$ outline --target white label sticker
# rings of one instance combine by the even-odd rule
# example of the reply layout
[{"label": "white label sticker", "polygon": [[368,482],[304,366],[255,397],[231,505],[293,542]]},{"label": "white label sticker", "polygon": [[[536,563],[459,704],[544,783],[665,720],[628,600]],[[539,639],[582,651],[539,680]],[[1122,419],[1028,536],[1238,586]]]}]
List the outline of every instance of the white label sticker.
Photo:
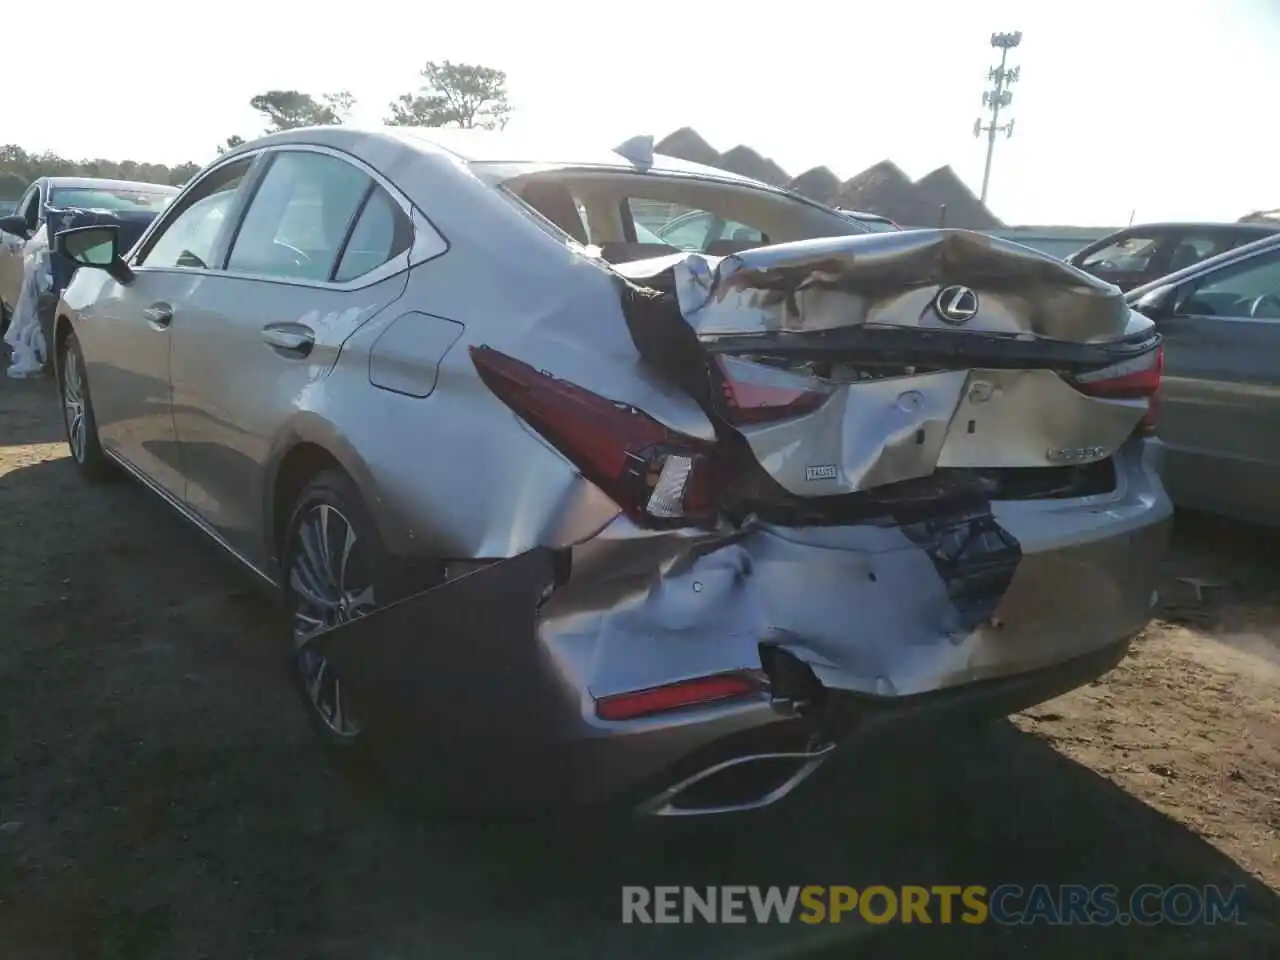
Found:
[{"label": "white label sticker", "polygon": [[805,470],[805,477],[806,481],[814,481],[832,479],[837,479],[837,470],[836,465],[819,465],[815,466],[807,466]]}]

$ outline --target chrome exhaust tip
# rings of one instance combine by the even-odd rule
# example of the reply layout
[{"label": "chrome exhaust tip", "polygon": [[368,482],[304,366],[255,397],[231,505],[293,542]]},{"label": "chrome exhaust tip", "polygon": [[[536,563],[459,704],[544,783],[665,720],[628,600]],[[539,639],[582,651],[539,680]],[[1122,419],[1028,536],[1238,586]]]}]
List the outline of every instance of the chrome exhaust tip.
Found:
[{"label": "chrome exhaust tip", "polygon": [[836,744],[831,743],[812,751],[760,753],[737,757],[713,765],[677,783],[637,806],[637,813],[648,816],[703,816],[744,812],[764,808],[784,798],[805,780],[825,761]]}]

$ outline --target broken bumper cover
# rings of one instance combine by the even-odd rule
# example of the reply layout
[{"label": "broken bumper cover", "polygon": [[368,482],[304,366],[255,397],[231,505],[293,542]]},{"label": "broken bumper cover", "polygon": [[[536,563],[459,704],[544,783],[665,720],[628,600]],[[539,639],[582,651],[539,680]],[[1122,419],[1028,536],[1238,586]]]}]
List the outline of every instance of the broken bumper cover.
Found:
[{"label": "broken bumper cover", "polygon": [[[927,522],[819,528],[780,528],[755,523],[730,535],[676,533],[641,536],[621,521],[573,551],[567,579],[564,552],[538,549],[498,562],[314,638],[351,689],[358,712],[396,773],[438,797],[469,806],[537,806],[625,799],[647,813],[708,813],[761,806],[778,799],[849,743],[887,735],[913,718],[1006,715],[1075,687],[1110,669],[1149,619],[1169,532],[1170,506],[1136,442],[1117,458],[1118,488],[1106,496],[1069,500],[1012,501],[942,512]],[[764,671],[771,677],[758,696],[617,722],[597,718],[599,698],[725,673]],[[821,691],[821,709],[769,669],[767,650],[783,651]]]}]

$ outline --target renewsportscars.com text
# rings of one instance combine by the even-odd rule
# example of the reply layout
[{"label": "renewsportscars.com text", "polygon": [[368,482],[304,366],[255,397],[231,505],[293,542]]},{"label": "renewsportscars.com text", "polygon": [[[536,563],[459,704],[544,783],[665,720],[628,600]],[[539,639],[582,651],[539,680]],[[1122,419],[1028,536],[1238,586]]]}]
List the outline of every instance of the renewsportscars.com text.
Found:
[{"label": "renewsportscars.com text", "polygon": [[629,886],[622,887],[622,922],[627,923],[748,923],[771,924],[796,922],[814,924],[862,921],[868,923],[978,924],[1125,925],[1241,923],[1244,887],[1225,889],[1209,886],[1143,884],[1125,892],[1113,885],[1036,885],[1028,887],[1008,884],[990,888],[981,885],[883,886],[721,886],[717,887]]}]

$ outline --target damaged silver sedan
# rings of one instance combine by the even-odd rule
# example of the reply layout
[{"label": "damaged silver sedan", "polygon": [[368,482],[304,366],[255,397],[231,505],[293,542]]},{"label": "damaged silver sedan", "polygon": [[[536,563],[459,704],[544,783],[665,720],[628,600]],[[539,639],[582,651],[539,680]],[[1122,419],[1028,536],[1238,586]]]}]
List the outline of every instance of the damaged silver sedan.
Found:
[{"label": "damaged silver sedan", "polygon": [[845,746],[926,721],[945,737],[959,718],[1002,716],[1087,682],[1116,664],[1150,615],[1171,509],[1144,451],[1161,370],[1161,338],[1109,285],[1026,247],[959,230],[870,233],[834,211],[764,184],[653,154],[646,140],[568,157],[497,133],[332,127],[278,133],[225,154],[193,180],[130,251],[103,225],[63,232],[58,248],[81,265],[59,304],[54,341],[71,453],[87,477],[132,473],[284,597],[294,625],[288,646],[305,703],[321,735],[337,749],[366,745],[450,801],[478,805],[620,802],[662,816],[747,809],[778,801]]}]

